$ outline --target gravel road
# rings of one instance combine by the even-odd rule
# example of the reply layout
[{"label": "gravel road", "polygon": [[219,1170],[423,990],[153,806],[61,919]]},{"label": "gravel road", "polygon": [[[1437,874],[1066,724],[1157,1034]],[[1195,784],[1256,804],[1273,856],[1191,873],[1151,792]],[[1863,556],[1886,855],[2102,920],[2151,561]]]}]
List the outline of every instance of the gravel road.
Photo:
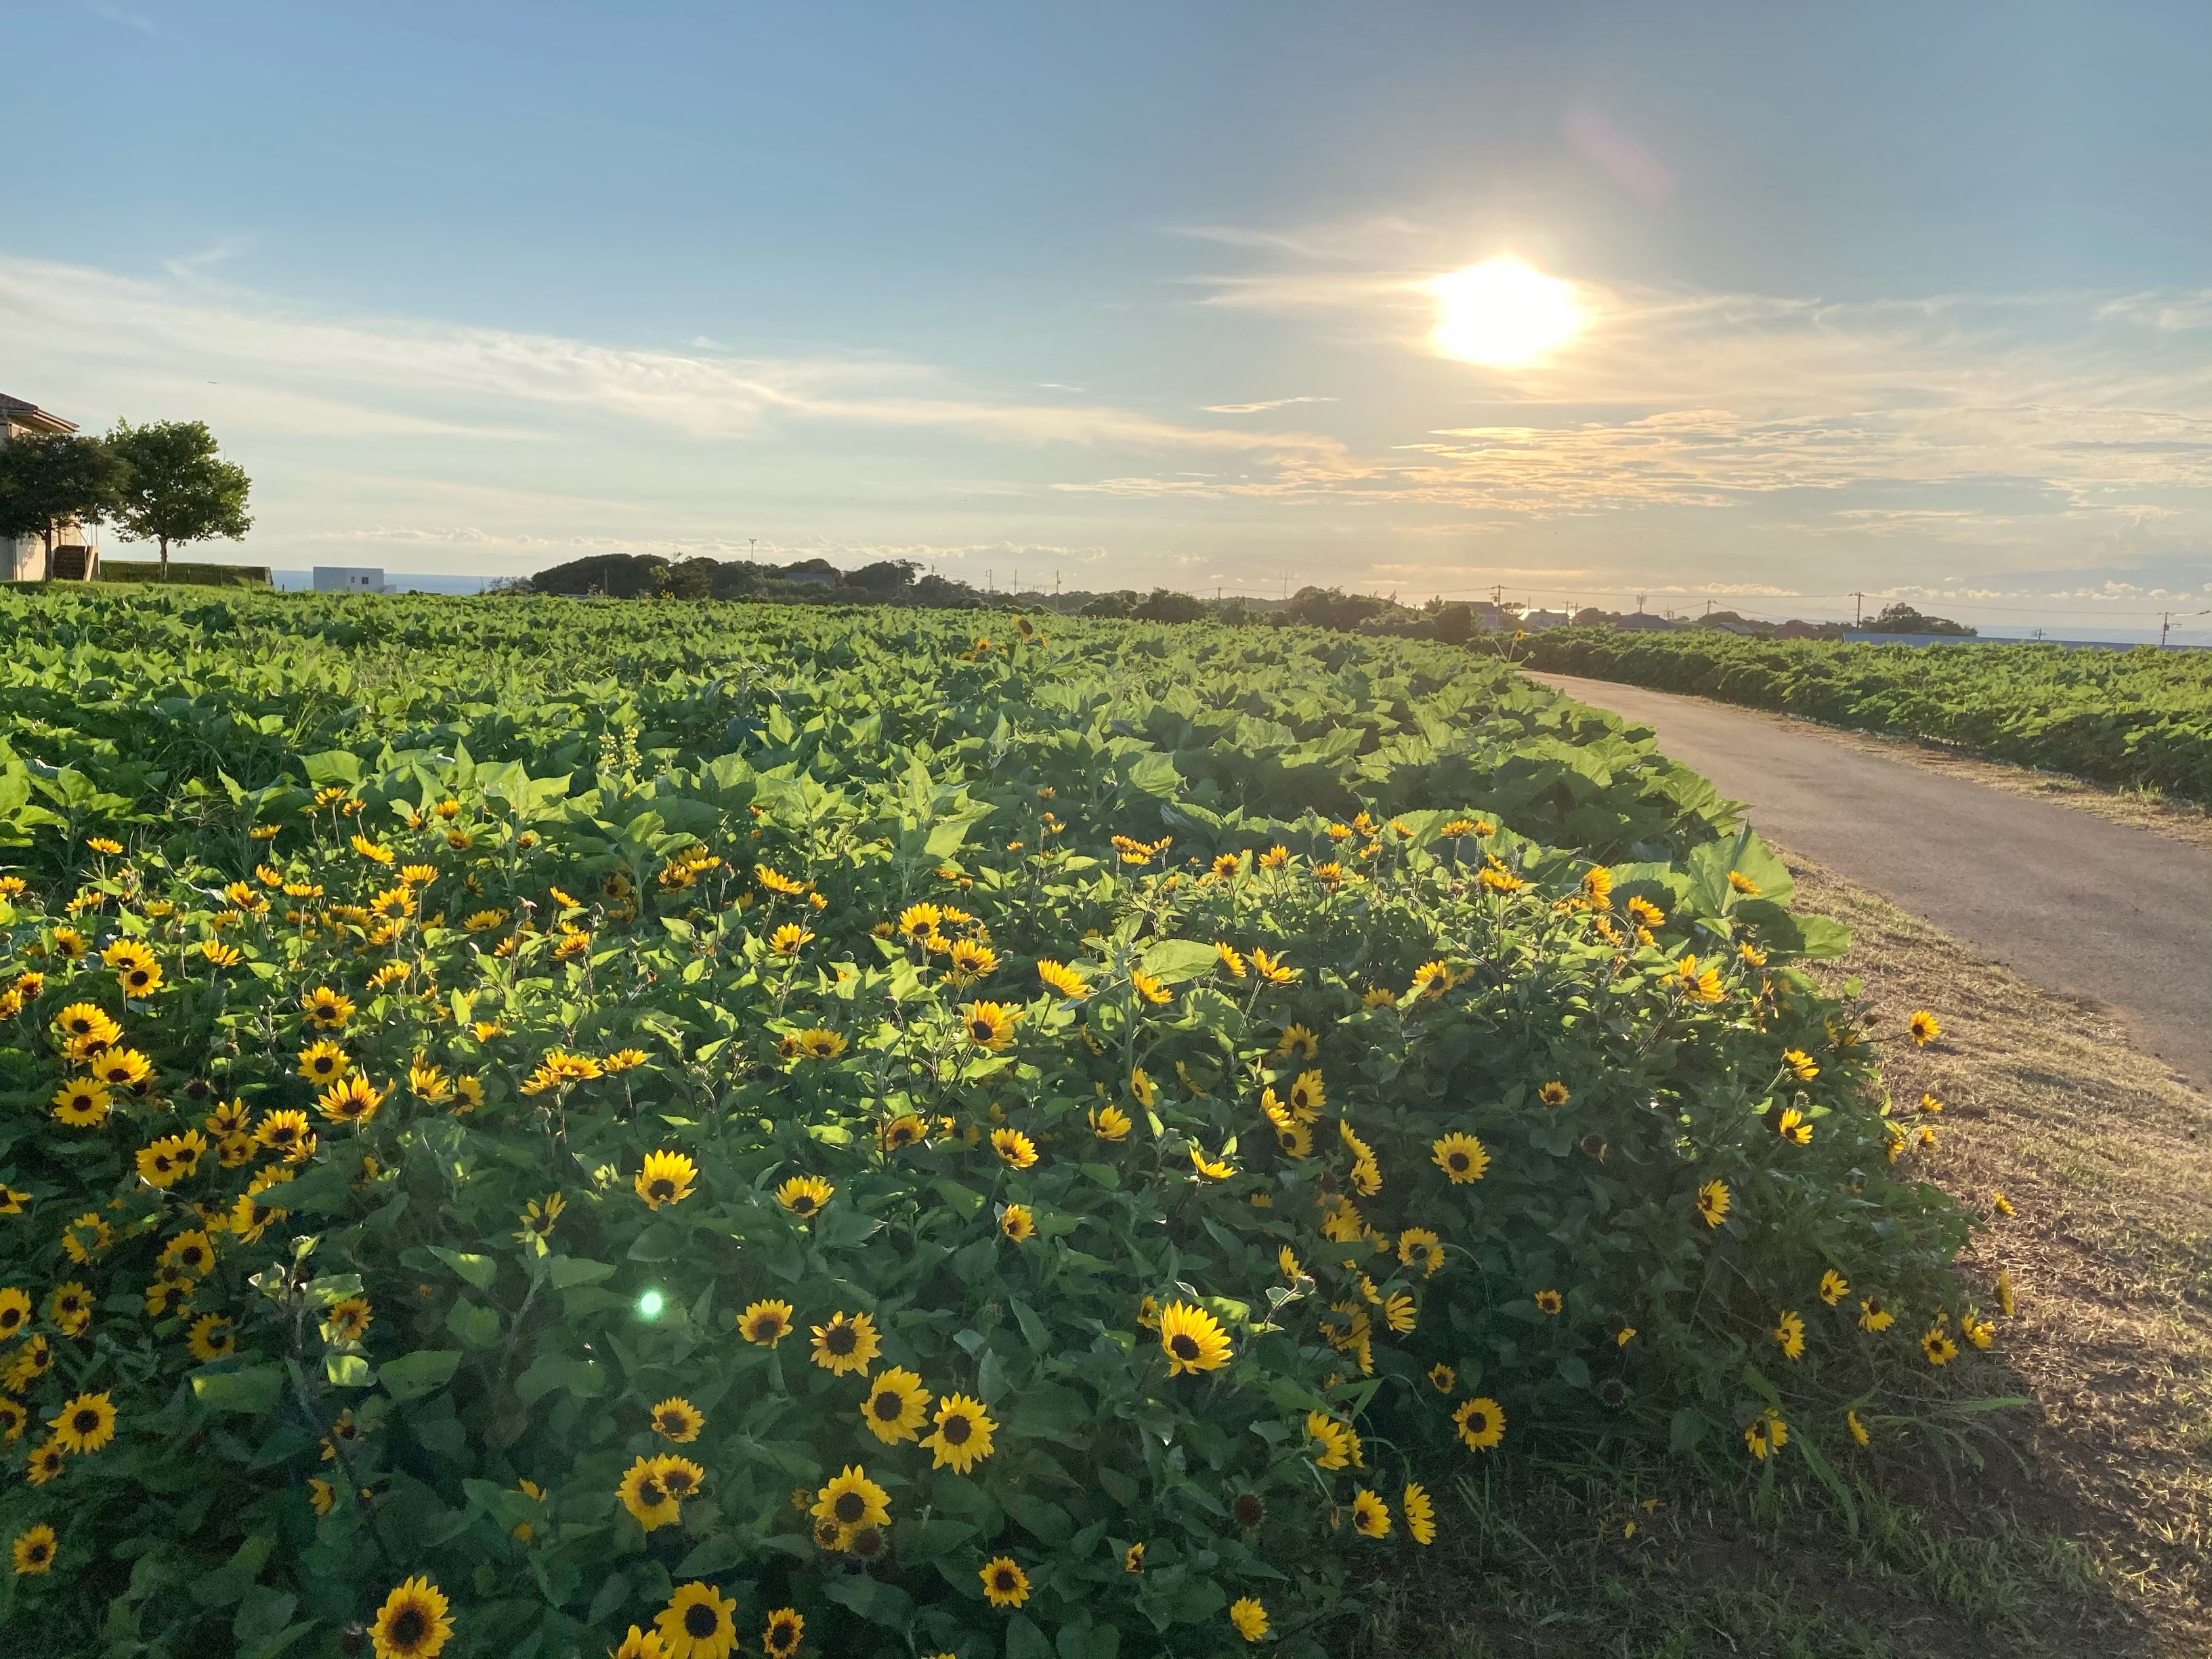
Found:
[{"label": "gravel road", "polygon": [[2212,1091],[2212,854],[2134,827],[1869,754],[1827,738],[1820,728],[1701,699],[1547,672],[1529,677],[1655,731],[1665,752],[1710,778],[1723,794],[1747,803],[1753,827],[1782,845],[1820,861],[2041,985],[2103,1003],[2121,1018],[2138,1042],[2201,1089]]}]

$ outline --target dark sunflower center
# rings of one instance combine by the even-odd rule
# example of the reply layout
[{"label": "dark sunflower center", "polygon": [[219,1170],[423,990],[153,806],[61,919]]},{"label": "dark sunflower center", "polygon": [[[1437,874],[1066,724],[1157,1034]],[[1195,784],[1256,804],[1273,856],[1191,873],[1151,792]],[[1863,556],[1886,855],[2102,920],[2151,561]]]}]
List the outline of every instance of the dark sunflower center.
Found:
[{"label": "dark sunflower center", "polygon": [[659,1482],[650,1478],[640,1482],[639,1494],[641,1500],[648,1506],[656,1505],[665,1499],[666,1493]]},{"label": "dark sunflower center", "polygon": [[48,1547],[41,1541],[30,1546],[27,1553],[28,1559],[33,1563],[44,1563],[48,1553]]},{"label": "dark sunflower center", "polygon": [[755,1340],[763,1341],[770,1340],[777,1335],[780,1328],[778,1322],[773,1316],[763,1316],[755,1322],[753,1330]]},{"label": "dark sunflower center", "polygon": [[824,1346],[832,1354],[842,1356],[850,1355],[857,1346],[858,1334],[855,1327],[847,1324],[832,1324],[826,1332],[824,1337]]},{"label": "dark sunflower center", "polygon": [[659,1420],[659,1426],[665,1432],[672,1433],[679,1431],[684,1427],[684,1420],[680,1414],[672,1411],[663,1413]]},{"label": "dark sunflower center", "polygon": [[835,1501],[832,1512],[841,1523],[849,1526],[857,1523],[866,1512],[866,1501],[858,1492],[848,1492],[840,1494]]},{"label": "dark sunflower center", "polygon": [[895,1420],[902,1415],[903,1403],[900,1396],[890,1391],[884,1391],[874,1395],[871,1402],[871,1408],[877,1417],[886,1421]]},{"label": "dark sunflower center", "polygon": [[979,1018],[970,1023],[971,1035],[979,1041],[987,1040],[992,1036],[994,1028],[988,1021]]},{"label": "dark sunflower center", "polygon": [[664,1478],[663,1483],[665,1489],[671,1495],[680,1497],[690,1491],[691,1480],[688,1474],[679,1470],[671,1470]]},{"label": "dark sunflower center", "polygon": [[973,1435],[974,1426],[971,1419],[963,1415],[956,1414],[947,1419],[940,1427],[940,1436],[946,1443],[956,1446],[966,1443]]},{"label": "dark sunflower center", "polygon": [[665,1201],[672,1199],[675,1191],[675,1182],[663,1176],[650,1182],[647,1189],[648,1196],[653,1199]]},{"label": "dark sunflower center", "polygon": [[815,1199],[810,1194],[801,1194],[794,1196],[790,1207],[797,1213],[810,1213],[815,1206]]},{"label": "dark sunflower center", "polygon": [[1256,1526],[1263,1516],[1263,1507],[1260,1501],[1248,1494],[1238,1498],[1235,1508],[1236,1516],[1240,1524],[1246,1527]]},{"label": "dark sunflower center", "polygon": [[1467,1155],[1462,1152],[1455,1152],[1449,1155],[1449,1161],[1454,1171],[1464,1170],[1468,1166],[1468,1161]]},{"label": "dark sunflower center", "polygon": [[720,1626],[719,1614],[714,1608],[702,1602],[696,1602],[686,1608],[683,1620],[684,1627],[687,1635],[696,1641],[702,1641],[714,1635]]},{"label": "dark sunflower center", "polygon": [[1001,1567],[994,1576],[994,1587],[1002,1594],[1011,1593],[1016,1586],[1017,1579],[1013,1570]]},{"label": "dark sunflower center", "polygon": [[1186,1361],[1195,1359],[1200,1352],[1200,1346],[1194,1339],[1187,1334],[1178,1333],[1170,1339],[1170,1347],[1176,1357]]},{"label": "dark sunflower center", "polygon": [[422,1611],[412,1605],[404,1608],[391,1620],[387,1629],[387,1644],[403,1652],[420,1643],[428,1632],[428,1620]]}]

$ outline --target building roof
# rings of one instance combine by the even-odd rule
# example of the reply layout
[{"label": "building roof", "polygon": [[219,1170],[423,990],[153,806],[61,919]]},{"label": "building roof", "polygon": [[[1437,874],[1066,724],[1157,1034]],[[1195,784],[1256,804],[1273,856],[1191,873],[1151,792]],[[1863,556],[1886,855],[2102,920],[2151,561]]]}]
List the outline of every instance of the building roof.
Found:
[{"label": "building roof", "polygon": [[7,424],[18,425],[48,434],[74,434],[78,428],[75,422],[45,410],[35,404],[0,392],[0,416]]}]

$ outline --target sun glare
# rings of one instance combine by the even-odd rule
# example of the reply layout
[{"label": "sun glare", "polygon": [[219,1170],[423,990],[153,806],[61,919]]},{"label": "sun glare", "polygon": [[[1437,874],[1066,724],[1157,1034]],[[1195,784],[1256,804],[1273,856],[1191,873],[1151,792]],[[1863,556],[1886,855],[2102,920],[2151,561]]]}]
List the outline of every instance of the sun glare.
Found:
[{"label": "sun glare", "polygon": [[1571,283],[1545,275],[1513,256],[1503,255],[1437,278],[1428,285],[1436,299],[1437,319],[1431,342],[1441,354],[1470,362],[1504,368],[1528,363],[1563,343],[1577,331],[1583,319]]}]

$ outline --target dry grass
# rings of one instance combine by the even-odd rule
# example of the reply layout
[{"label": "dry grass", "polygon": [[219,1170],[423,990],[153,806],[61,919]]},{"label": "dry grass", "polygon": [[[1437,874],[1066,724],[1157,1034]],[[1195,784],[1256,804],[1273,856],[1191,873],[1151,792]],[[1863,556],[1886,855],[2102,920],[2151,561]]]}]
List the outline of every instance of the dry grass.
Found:
[{"label": "dry grass", "polygon": [[1847,922],[1856,942],[1832,976],[1855,976],[1893,1036],[1915,1006],[1935,1009],[1945,1026],[1940,1042],[1893,1057],[1887,1077],[1899,1105],[1936,1094],[1942,1146],[1923,1170],[1986,1217],[2002,1190],[2017,1212],[1978,1235],[1964,1268],[1985,1293],[1999,1267],[2009,1268],[2020,1300],[1996,1352],[1951,1368],[1955,1396],[2025,1395],[2026,1407],[1933,1420],[1860,1462],[1852,1512],[1810,1480],[1699,1486],[1678,1470],[1605,1464],[1528,1468],[1442,1496],[1445,1534],[1416,1572],[1368,1586],[1366,1619],[1330,1650],[1365,1659],[1577,1659],[1649,1655],[1854,1656],[1860,1659],[2177,1659],[2212,1650],[2212,1109],[2099,1012],[2032,986],[1866,891],[1794,857],[1802,906]]},{"label": "dry grass", "polygon": [[2093,1008],[2032,986],[1872,895],[1796,860],[1802,902],[1852,927],[1855,947],[1846,963],[1895,1030],[1913,1006],[1936,1009],[1946,1029],[1938,1044],[1893,1060],[1887,1080],[1900,1103],[1929,1091],[1948,1103],[1941,1118],[1947,1146],[1933,1176],[1986,1216],[1993,1192],[2003,1191],[2017,1210],[1977,1240],[1967,1267],[1985,1279],[2006,1266],[2021,1293],[2020,1317],[2006,1328],[2006,1352],[2035,1402],[2010,1436],[2038,1474],[2075,1510],[2081,1542],[2177,1654],[2212,1652],[2212,1107],[2154,1060],[2130,1049],[2120,1025]]}]

